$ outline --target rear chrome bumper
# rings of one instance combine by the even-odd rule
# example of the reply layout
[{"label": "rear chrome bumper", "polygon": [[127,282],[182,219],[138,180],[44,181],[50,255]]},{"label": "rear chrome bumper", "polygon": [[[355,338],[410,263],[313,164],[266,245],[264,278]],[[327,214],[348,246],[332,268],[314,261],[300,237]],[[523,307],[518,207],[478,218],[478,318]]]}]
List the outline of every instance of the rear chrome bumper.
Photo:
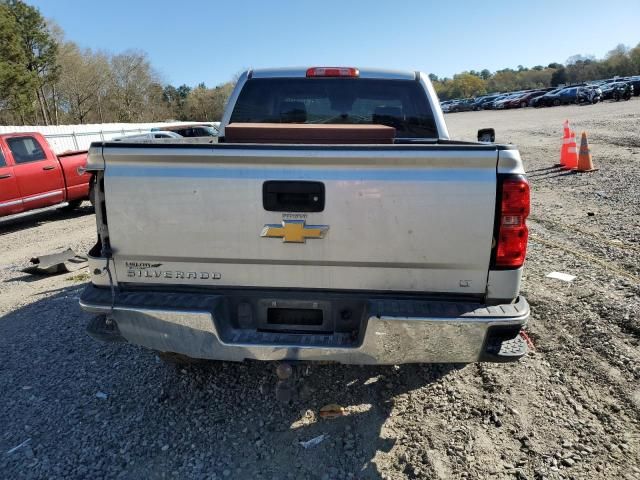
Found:
[{"label": "rear chrome bumper", "polygon": [[[230,309],[225,306],[225,295],[157,292],[139,292],[119,293],[112,309],[110,290],[89,285],[83,293],[79,304],[85,311],[100,315],[89,324],[89,333],[102,341],[126,341],[156,350],[183,354],[195,358],[235,361],[250,359],[269,361],[331,361],[348,364],[459,363],[517,360],[521,355],[509,358],[498,355],[500,342],[514,339],[529,317],[529,305],[522,296],[513,303],[493,306],[471,303],[385,296],[367,299],[359,334],[315,332],[305,334],[240,328],[228,319]],[[262,298],[273,298],[272,292]]]}]

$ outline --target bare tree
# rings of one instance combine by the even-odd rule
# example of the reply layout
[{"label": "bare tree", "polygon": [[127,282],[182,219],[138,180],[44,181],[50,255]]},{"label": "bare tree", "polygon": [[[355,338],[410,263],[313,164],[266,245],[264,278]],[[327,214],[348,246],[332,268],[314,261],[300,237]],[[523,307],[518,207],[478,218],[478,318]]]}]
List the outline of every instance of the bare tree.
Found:
[{"label": "bare tree", "polygon": [[150,64],[144,52],[131,50],[112,57],[110,62],[111,70],[111,79],[109,93],[110,107],[115,109],[117,121],[128,122],[136,121],[143,113],[146,106],[147,92],[155,80]]},{"label": "bare tree", "polygon": [[94,117],[99,105],[99,94],[110,78],[110,70],[108,58],[103,54],[96,54],[89,50],[81,51],[75,43],[70,42],[61,46],[59,56],[59,63],[61,67],[61,73],[57,88],[57,103],[71,121],[82,124],[86,123],[92,112]]}]

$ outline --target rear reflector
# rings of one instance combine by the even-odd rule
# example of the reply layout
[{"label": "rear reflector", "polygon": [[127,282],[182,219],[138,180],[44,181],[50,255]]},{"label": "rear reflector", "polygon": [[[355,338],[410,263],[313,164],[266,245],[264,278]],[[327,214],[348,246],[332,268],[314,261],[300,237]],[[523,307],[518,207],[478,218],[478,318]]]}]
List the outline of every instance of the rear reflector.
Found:
[{"label": "rear reflector", "polygon": [[306,77],[359,77],[359,71],[357,68],[349,67],[311,67],[306,72]]},{"label": "rear reflector", "polygon": [[530,186],[524,177],[505,178],[502,183],[500,217],[500,221],[496,251],[495,266],[505,268],[520,268],[525,261],[528,237],[528,230],[526,224],[526,219],[530,210]]}]

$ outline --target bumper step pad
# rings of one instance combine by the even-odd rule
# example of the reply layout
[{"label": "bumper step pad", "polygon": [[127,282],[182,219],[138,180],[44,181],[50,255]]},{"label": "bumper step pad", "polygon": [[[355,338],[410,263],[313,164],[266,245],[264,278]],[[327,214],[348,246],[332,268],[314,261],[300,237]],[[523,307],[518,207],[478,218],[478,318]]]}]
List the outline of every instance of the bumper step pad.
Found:
[{"label": "bumper step pad", "polygon": [[126,339],[121,335],[117,325],[114,321],[108,320],[106,315],[97,315],[92,317],[87,326],[87,333],[92,337],[103,342],[114,343],[126,343]]},{"label": "bumper step pad", "polygon": [[512,362],[518,360],[528,353],[528,346],[526,341],[519,333],[515,338],[499,341],[497,340],[487,345],[485,352],[491,358],[486,360],[497,362]]}]

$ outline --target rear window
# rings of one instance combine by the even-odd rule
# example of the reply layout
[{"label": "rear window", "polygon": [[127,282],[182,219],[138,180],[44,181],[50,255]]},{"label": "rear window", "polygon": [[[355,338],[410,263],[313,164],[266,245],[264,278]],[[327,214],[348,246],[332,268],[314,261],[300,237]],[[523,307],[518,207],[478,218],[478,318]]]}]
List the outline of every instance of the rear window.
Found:
[{"label": "rear window", "polygon": [[25,163],[42,160],[46,159],[46,155],[40,145],[34,137],[16,137],[7,139],[8,144],[16,164],[20,164]]},{"label": "rear window", "polygon": [[391,80],[348,78],[274,78],[270,79],[249,79],[241,90],[229,123],[292,123],[315,124],[381,124],[396,128],[396,138],[438,138],[437,130],[430,105],[422,87],[418,82],[410,80]]},{"label": "rear window", "polygon": [[2,167],[6,166],[6,162],[3,154],[1,150],[0,151],[0,167]]}]

